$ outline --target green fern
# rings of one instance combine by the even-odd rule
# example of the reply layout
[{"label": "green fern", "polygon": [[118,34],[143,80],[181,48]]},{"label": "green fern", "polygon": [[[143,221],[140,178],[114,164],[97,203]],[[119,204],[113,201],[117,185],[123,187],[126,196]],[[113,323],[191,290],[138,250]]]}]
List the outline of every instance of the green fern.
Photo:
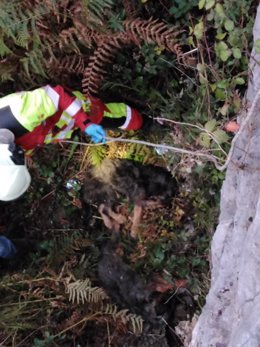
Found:
[{"label": "green fern", "polygon": [[20,59],[20,63],[21,62],[26,73],[28,78],[32,78],[32,74],[36,74],[40,75],[44,77],[48,77],[46,76],[43,56],[43,52],[39,49],[36,49],[29,52],[26,52],[26,57]]},{"label": "green fern", "polygon": [[107,154],[107,147],[103,145],[101,146],[94,146],[90,147],[88,153],[87,160],[91,165],[95,166],[99,166]]},{"label": "green fern", "polygon": [[0,81],[3,82],[7,81],[8,80],[14,80],[13,77],[14,72],[16,69],[16,65],[7,62],[3,62],[5,63],[0,64]]},{"label": "green fern", "polygon": [[3,36],[1,36],[0,41],[0,56],[3,57],[10,54],[11,52],[12,54],[12,52],[6,44],[5,44]]},{"label": "green fern", "polygon": [[48,261],[50,263],[58,264],[63,262],[66,258],[67,257],[71,255],[76,251],[78,250],[78,246],[79,240],[83,238],[80,232],[76,231],[74,232],[73,232],[69,235],[61,235],[52,241],[48,248],[49,252]]},{"label": "green fern", "polygon": [[38,325],[30,320],[32,311],[31,312],[31,308],[29,308],[27,304],[18,303],[15,305],[11,305],[6,307],[2,307],[0,311],[0,330],[11,332],[26,330],[31,330],[36,328],[37,326]]},{"label": "green fern", "polygon": [[22,47],[26,47],[24,48],[28,49],[28,47],[31,35],[30,34],[28,30],[28,25],[26,21],[23,21],[21,24],[19,32],[18,31],[17,36],[15,42],[18,46]]},{"label": "green fern", "polygon": [[90,21],[93,23],[100,24],[98,25],[102,24],[105,19],[106,12],[107,13],[111,13],[112,8],[115,4],[115,0],[83,0],[82,3],[82,7],[84,11],[84,13],[88,20],[88,22]]},{"label": "green fern", "polygon": [[139,144],[132,143],[128,145],[128,148],[126,153],[124,157],[126,159],[130,159],[144,164],[147,163],[152,163],[156,161],[156,156],[151,148],[147,146]]},{"label": "green fern", "polygon": [[22,47],[27,48],[29,42],[31,42],[35,39],[32,33],[37,33],[31,29],[33,28],[33,24],[31,24],[31,21],[35,21],[36,18],[40,19],[39,18],[49,13],[50,10],[44,6],[40,5],[29,8],[24,9],[24,5],[22,1],[11,1],[13,2],[5,1],[1,1],[0,18],[0,27],[5,35],[13,39],[15,44],[17,44]]}]

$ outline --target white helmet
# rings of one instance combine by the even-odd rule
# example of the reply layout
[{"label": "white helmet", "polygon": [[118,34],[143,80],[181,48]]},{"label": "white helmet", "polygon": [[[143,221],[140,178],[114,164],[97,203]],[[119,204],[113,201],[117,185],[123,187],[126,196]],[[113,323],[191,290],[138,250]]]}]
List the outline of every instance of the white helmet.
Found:
[{"label": "white helmet", "polygon": [[13,133],[6,129],[0,129],[0,200],[5,201],[10,201],[15,199],[22,195],[28,188],[31,182],[31,178],[26,166],[24,164],[24,160],[17,162],[17,160],[14,160],[14,150],[16,150],[16,155],[20,156],[20,160],[24,156],[23,151],[14,145],[14,137]]}]

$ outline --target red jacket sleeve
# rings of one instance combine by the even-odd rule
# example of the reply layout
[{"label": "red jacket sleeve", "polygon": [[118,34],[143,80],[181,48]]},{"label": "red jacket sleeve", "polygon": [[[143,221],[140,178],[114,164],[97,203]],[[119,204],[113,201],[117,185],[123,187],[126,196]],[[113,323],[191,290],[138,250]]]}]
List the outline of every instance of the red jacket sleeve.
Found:
[{"label": "red jacket sleeve", "polygon": [[78,127],[83,131],[92,123],[90,119],[90,116],[82,109],[80,101],[74,96],[69,95],[64,89],[62,86],[58,85],[52,88],[59,94],[59,108],[61,112],[66,111],[71,117],[75,119],[75,123],[77,127]]}]

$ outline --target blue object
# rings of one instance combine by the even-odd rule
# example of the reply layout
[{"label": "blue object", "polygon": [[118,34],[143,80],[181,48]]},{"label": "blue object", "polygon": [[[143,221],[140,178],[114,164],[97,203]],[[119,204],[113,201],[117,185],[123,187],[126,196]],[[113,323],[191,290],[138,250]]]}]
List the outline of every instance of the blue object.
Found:
[{"label": "blue object", "polygon": [[86,134],[91,137],[92,142],[96,143],[100,143],[100,142],[104,143],[106,142],[105,139],[106,134],[105,131],[102,126],[96,124],[92,124],[88,126],[85,131]]},{"label": "blue object", "polygon": [[12,257],[17,253],[17,249],[16,248],[12,242],[12,241],[7,238],[4,236],[0,236],[0,258],[2,258],[7,259]]}]

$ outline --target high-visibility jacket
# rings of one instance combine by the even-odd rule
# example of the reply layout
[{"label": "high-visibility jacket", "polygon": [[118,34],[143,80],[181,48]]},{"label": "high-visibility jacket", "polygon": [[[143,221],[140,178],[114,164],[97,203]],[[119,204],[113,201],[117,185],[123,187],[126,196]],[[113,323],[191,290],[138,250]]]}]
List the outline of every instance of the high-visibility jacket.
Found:
[{"label": "high-visibility jacket", "polygon": [[67,93],[62,86],[58,85],[54,87],[48,85],[32,91],[19,92],[8,95],[0,99],[0,128],[6,128],[12,131],[16,137],[16,143],[26,150],[30,150],[38,146],[70,138],[75,128],[80,128],[83,132],[91,123],[100,124],[104,117],[118,118],[122,117],[124,121],[120,128],[126,130],[138,130],[142,125],[142,117],[138,111],[122,103],[115,103],[105,104],[100,100],[96,98],[86,98],[79,92],[74,92],[74,96]]}]

